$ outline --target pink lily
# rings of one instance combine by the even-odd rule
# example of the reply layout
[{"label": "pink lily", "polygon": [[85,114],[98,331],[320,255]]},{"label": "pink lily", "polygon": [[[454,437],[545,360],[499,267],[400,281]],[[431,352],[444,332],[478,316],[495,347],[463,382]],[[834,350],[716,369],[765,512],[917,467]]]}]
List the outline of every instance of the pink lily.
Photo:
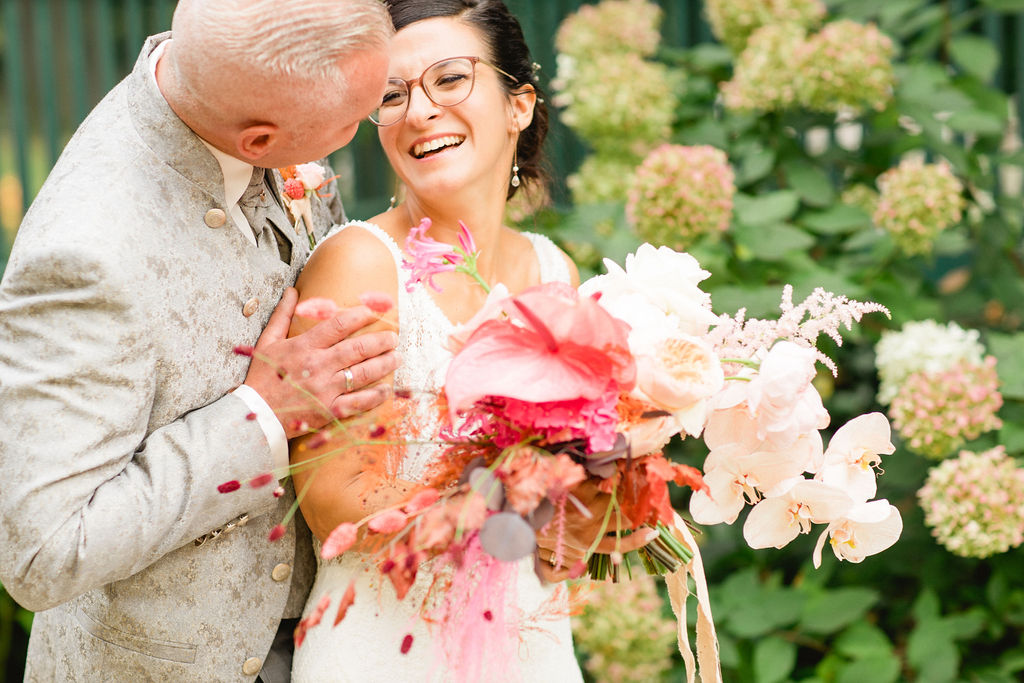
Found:
[{"label": "pink lily", "polygon": [[413,258],[411,261],[407,259],[403,260],[403,267],[411,271],[411,277],[406,286],[407,291],[412,291],[415,284],[424,281],[438,292],[443,290],[433,282],[433,277],[439,273],[455,271],[457,266],[465,260],[456,249],[447,244],[438,241],[426,235],[433,222],[425,216],[417,226],[413,227],[406,241],[406,249]]}]

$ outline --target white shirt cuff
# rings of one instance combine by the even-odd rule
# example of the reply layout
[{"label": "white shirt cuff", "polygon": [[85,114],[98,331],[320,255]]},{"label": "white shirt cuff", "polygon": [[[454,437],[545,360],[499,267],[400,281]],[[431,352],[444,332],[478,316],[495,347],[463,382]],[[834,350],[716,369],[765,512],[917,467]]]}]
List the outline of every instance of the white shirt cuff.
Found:
[{"label": "white shirt cuff", "polygon": [[288,472],[289,460],[289,455],[286,435],[283,427],[273,411],[255,389],[244,384],[235,389],[232,393],[242,400],[256,416],[256,421],[263,431],[270,448],[275,475],[281,478]]}]

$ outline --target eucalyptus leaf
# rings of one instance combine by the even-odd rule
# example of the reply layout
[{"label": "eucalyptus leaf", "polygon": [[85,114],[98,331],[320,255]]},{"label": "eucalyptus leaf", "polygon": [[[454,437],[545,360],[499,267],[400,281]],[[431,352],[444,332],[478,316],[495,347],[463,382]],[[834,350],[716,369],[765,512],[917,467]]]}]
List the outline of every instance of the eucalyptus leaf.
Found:
[{"label": "eucalyptus leaf", "polygon": [[500,561],[511,562],[519,560],[530,555],[536,549],[536,536],[532,527],[518,514],[511,512],[500,512],[489,517],[484,523],[480,531],[480,540],[483,550]]}]

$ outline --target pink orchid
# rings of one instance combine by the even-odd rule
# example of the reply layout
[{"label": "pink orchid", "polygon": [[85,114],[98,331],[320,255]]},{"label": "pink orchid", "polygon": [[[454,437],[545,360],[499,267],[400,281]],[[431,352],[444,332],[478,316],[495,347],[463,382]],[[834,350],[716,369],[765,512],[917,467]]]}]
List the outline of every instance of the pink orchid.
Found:
[{"label": "pink orchid", "polygon": [[838,559],[858,563],[868,556],[876,554],[892,546],[898,539],[902,531],[903,523],[898,509],[886,500],[882,499],[860,504],[852,508],[841,518],[830,523],[826,529],[820,536],[814,549],[813,560],[816,569],[821,563],[821,552],[827,537],[829,537],[833,552]]},{"label": "pink orchid", "polygon": [[812,523],[830,523],[844,515],[854,505],[854,501],[843,491],[820,482],[797,477],[790,484],[779,487],[777,495],[766,497],[751,510],[744,525],[743,534],[750,548],[783,547],[802,533],[809,533]]},{"label": "pink orchid", "polygon": [[452,411],[464,410],[485,397],[499,397],[535,403],[584,399],[592,402],[633,387],[637,370],[627,345],[628,326],[610,315],[589,297],[581,297],[570,286],[560,283],[550,283],[531,288],[504,303],[508,319],[487,321],[475,330],[450,364],[444,388]]},{"label": "pink orchid", "polygon": [[466,259],[453,247],[425,235],[432,225],[431,218],[424,217],[417,226],[412,228],[406,240],[406,251],[413,257],[411,261],[407,259],[403,261],[403,267],[411,271],[411,276],[406,286],[409,292],[419,282],[426,281],[428,285],[438,291],[443,291],[433,281],[434,276],[443,272],[451,272]]},{"label": "pink orchid", "polygon": [[892,454],[896,450],[891,441],[891,429],[888,421],[882,413],[874,412],[853,419],[837,430],[824,454],[824,463],[816,478],[832,486],[845,490],[856,500],[862,502],[867,501],[875,495],[877,488],[875,473],[873,467],[881,462],[880,454]]}]

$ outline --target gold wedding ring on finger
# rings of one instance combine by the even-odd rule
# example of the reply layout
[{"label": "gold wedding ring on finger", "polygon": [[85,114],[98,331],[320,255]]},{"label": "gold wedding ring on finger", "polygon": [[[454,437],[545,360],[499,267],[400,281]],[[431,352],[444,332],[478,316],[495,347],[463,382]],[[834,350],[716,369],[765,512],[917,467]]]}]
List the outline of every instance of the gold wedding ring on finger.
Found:
[{"label": "gold wedding ring on finger", "polygon": [[351,393],[354,387],[354,377],[352,372],[350,368],[345,368],[342,372],[345,378],[345,393]]}]

